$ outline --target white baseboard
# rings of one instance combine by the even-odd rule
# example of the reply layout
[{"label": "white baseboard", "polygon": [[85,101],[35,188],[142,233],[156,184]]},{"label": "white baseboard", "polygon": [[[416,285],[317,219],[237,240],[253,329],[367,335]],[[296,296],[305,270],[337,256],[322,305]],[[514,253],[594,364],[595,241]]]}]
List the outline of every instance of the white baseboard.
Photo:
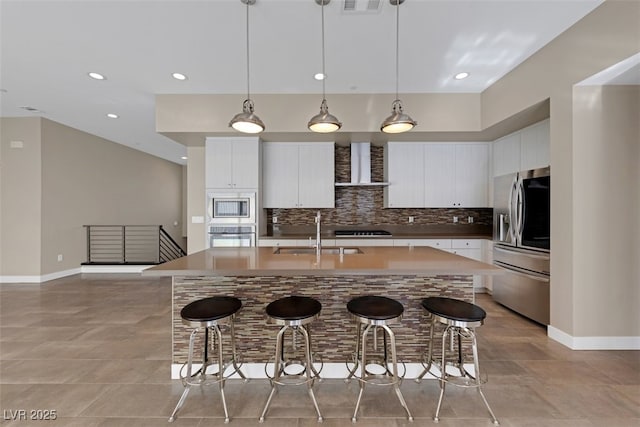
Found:
[{"label": "white baseboard", "polygon": [[38,284],[57,279],[77,274],[86,273],[139,273],[154,265],[83,265],[81,267],[52,273],[44,275],[14,275],[0,276],[0,284],[7,283],[32,284]]},{"label": "white baseboard", "polygon": [[[322,378],[329,379],[343,379],[347,377],[348,373],[348,369],[344,363],[325,363],[320,374]],[[264,379],[268,378],[265,372],[265,363],[244,363],[242,366],[242,371],[248,378],[255,379]],[[409,379],[416,378],[423,370],[423,366],[419,363],[406,363],[406,373],[404,378]],[[171,379],[180,379],[180,371],[184,365],[181,364],[171,364]],[[435,379],[435,376],[430,373],[424,376],[424,379]],[[398,367],[400,376],[405,369],[401,363]],[[193,363],[193,369],[196,370],[202,365]],[[473,366],[470,364],[468,371],[473,373]],[[269,373],[273,372],[273,364],[270,364]],[[313,363],[317,370],[320,368],[320,364]],[[230,378],[241,378],[236,373]],[[438,373],[437,369],[434,365],[432,372]],[[186,375],[186,366],[183,370],[183,374]]]},{"label": "white baseboard", "polygon": [[547,331],[547,335],[552,339],[560,343],[573,350],[640,350],[640,336],[634,336],[600,337],[596,336],[580,337],[575,337],[568,334],[563,331],[552,326],[548,326]]},{"label": "white baseboard", "polygon": [[37,275],[29,276],[25,275],[7,276],[0,276],[0,283],[28,283],[37,284],[81,273],[81,268],[76,268],[52,273],[44,275]]},{"label": "white baseboard", "polygon": [[82,273],[139,273],[143,271],[148,268],[152,267],[154,265],[84,265],[80,268]]}]

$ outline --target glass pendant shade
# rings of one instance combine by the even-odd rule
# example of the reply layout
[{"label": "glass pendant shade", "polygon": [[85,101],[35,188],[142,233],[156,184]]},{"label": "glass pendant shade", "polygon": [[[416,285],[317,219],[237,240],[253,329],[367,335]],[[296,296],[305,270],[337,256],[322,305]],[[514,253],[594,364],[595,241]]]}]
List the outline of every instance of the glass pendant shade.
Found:
[{"label": "glass pendant shade", "polygon": [[321,104],[320,111],[317,115],[313,116],[308,123],[308,128],[312,131],[320,133],[329,133],[337,131],[341,128],[342,124],[337,118],[329,113],[327,103],[325,98]]},{"label": "glass pendant shade", "polygon": [[392,114],[384,120],[381,126],[381,131],[387,133],[402,133],[411,130],[417,123],[408,115],[403,112],[401,100],[396,99],[392,105]]},{"label": "glass pendant shade", "polygon": [[235,115],[230,122],[229,126],[243,133],[260,133],[265,129],[265,125],[258,116],[254,114],[254,109],[253,100],[248,99],[243,102],[243,111]]}]

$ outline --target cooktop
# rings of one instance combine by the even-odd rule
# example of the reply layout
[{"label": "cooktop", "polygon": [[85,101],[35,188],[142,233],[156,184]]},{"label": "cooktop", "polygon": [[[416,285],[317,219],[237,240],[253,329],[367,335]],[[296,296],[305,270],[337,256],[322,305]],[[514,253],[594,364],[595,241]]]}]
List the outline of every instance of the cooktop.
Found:
[{"label": "cooktop", "polygon": [[391,233],[385,230],[376,229],[368,230],[359,229],[355,230],[345,230],[335,230],[335,237],[353,237],[353,236],[357,237],[380,236],[391,236]]}]

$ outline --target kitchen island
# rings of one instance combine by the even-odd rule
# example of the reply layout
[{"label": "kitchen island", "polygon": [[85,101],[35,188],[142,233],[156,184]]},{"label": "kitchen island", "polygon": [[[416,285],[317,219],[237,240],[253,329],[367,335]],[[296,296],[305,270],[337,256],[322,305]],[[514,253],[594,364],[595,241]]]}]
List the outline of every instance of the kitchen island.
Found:
[{"label": "kitchen island", "polygon": [[[326,364],[342,367],[353,351],[355,327],[346,310],[346,303],[353,297],[369,294],[381,295],[396,299],[404,305],[405,311],[401,324],[395,326],[399,355],[403,361],[416,364],[421,361],[426,343],[428,326],[420,303],[421,299],[430,296],[445,296],[472,302],[474,298],[472,281],[474,275],[489,275],[501,272],[497,267],[430,247],[376,247],[344,248],[342,255],[338,248],[323,248],[323,253],[318,257],[312,248],[216,248],[206,250],[145,270],[144,275],[169,276],[173,277],[173,363],[176,368],[185,361],[188,347],[189,330],[180,320],[180,309],[193,300],[215,295],[232,295],[242,299],[243,307],[236,319],[236,337],[243,361],[251,364],[262,364],[273,358],[274,338],[278,328],[274,325],[267,325],[264,308],[270,301],[293,294],[314,297],[323,304],[320,320],[312,324],[315,349]],[[248,372],[250,376],[265,375],[255,367]]]}]

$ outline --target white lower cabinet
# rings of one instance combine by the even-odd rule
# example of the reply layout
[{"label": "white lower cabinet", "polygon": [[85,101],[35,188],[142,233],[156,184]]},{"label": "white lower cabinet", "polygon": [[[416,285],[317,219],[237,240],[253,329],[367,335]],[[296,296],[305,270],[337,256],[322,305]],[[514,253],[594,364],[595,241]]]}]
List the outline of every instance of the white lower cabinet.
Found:
[{"label": "white lower cabinet", "polygon": [[446,250],[451,248],[451,239],[394,239],[394,246],[399,247],[413,246],[418,247],[422,246],[425,247],[434,247],[434,248]]},{"label": "white lower cabinet", "polygon": [[[482,240],[480,239],[452,239],[452,245],[449,251],[452,253],[482,262],[483,261]],[[480,289],[484,287],[484,276],[474,275],[473,280],[474,289]]]}]

